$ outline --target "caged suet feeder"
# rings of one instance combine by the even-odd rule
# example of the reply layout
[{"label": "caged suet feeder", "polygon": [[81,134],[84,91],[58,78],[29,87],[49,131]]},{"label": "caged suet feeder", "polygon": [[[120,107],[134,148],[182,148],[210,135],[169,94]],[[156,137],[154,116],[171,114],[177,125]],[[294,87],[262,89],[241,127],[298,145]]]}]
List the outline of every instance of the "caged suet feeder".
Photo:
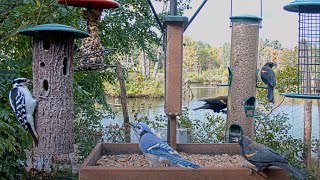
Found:
[{"label": "caged suet feeder", "polygon": [[320,99],[320,32],[320,1],[316,0],[296,0],[283,7],[285,8],[283,9],[291,12],[295,12],[299,14],[298,41],[298,72],[297,77],[298,81],[297,92],[284,93],[280,95],[288,97],[295,98]]},{"label": "caged suet feeder", "polygon": [[90,35],[90,37],[83,39],[81,45],[78,50],[78,54],[76,56],[77,61],[78,59],[76,70],[101,70],[105,69],[109,67],[115,67],[103,64],[104,56],[105,55],[115,52],[114,48],[103,48],[99,35],[98,28],[98,22],[102,14],[103,9],[117,8],[120,6],[118,2],[111,0],[58,0],[59,3],[72,6],[79,7],[85,7],[86,9],[82,11],[83,17],[87,22],[87,30]]}]

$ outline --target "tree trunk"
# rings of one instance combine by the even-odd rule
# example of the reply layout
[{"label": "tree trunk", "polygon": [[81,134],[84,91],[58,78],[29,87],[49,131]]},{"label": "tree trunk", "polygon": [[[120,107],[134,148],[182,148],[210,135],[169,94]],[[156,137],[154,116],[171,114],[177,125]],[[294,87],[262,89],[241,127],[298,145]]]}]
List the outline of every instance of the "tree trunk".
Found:
[{"label": "tree trunk", "polygon": [[126,90],[125,81],[123,77],[122,69],[121,64],[120,62],[117,62],[117,70],[118,78],[120,86],[121,94],[120,96],[123,113],[124,120],[125,132],[125,142],[130,142],[130,132],[129,117],[127,105],[127,101]]},{"label": "tree trunk", "polygon": [[142,49],[141,56],[141,69],[142,75],[146,78],[147,77],[146,70],[146,62],[145,53]]},{"label": "tree trunk", "polygon": [[306,99],[305,102],[305,108],[304,125],[304,136],[303,140],[304,144],[303,153],[303,158],[306,165],[309,170],[311,166],[311,140],[312,122],[312,100],[310,99]]},{"label": "tree trunk", "polygon": [[153,71],[152,78],[155,79],[157,75],[160,62],[160,57],[161,53],[160,48],[159,46],[157,56],[157,61],[155,63]]}]

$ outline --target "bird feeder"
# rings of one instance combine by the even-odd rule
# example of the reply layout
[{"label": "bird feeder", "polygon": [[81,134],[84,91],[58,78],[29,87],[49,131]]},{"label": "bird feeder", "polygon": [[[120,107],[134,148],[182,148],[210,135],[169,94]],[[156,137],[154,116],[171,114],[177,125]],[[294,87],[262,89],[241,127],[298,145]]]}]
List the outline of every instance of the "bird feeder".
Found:
[{"label": "bird feeder", "polygon": [[58,24],[43,24],[20,31],[20,34],[34,37],[33,38],[33,94],[37,100],[37,106],[35,114],[35,126],[39,136],[39,145],[33,149],[36,167],[37,169],[41,169],[42,166],[46,167],[51,160],[53,155],[58,154],[68,154],[73,152],[73,145],[72,128],[74,119],[73,80],[73,74],[74,66],[73,62],[74,40],[76,38],[84,38],[89,36],[89,34],[85,32],[77,30],[69,26]]},{"label": "bird feeder", "polygon": [[[249,105],[245,102],[248,97],[256,97],[256,71],[258,56],[258,51],[259,33],[260,23],[262,19],[256,16],[250,15],[244,15],[240,16],[230,16],[232,32],[231,37],[231,54],[230,65],[232,69],[232,82],[230,85],[228,95],[228,101],[227,128],[227,133],[226,141],[230,140],[229,136],[233,126],[236,125],[240,127],[235,129],[243,131],[242,133],[252,138],[254,134],[254,119],[248,115],[249,109],[248,110]],[[248,108],[244,108],[245,105]]]},{"label": "bird feeder", "polygon": [[114,49],[106,49],[102,46],[98,30],[98,22],[102,14],[103,9],[117,8],[121,5],[115,1],[111,0],[58,0],[59,3],[72,6],[81,7],[86,7],[86,10],[82,10],[83,17],[87,22],[87,30],[90,35],[90,37],[83,39],[81,47],[78,50],[78,59],[77,66],[76,70],[101,70],[105,69],[110,66],[103,64],[104,56],[106,54],[114,53]]},{"label": "bird feeder", "polygon": [[254,117],[255,115],[256,99],[255,97],[250,97],[246,98],[243,105],[244,109],[244,110],[246,117]]},{"label": "bird feeder", "polygon": [[298,88],[297,92],[291,93],[283,93],[284,96],[294,98],[320,99],[320,40],[320,20],[320,1],[316,0],[296,0],[283,7],[284,9],[291,12],[295,12],[299,14],[299,18],[298,51]]},{"label": "bird feeder", "polygon": [[230,86],[232,82],[233,72],[232,74],[232,70],[229,66],[228,69],[228,82],[225,84],[217,84],[217,86]]}]

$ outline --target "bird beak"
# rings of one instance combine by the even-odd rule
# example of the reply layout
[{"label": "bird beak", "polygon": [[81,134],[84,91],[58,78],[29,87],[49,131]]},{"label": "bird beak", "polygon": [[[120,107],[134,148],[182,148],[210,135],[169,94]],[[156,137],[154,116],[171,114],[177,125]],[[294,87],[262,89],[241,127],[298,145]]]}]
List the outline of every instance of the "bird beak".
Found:
[{"label": "bird beak", "polygon": [[31,85],[32,84],[32,80],[27,79],[26,83]]},{"label": "bird beak", "polygon": [[136,134],[137,133],[138,134],[137,130],[136,129],[136,125],[132,123],[127,123],[128,125],[132,127]]},{"label": "bird beak", "polygon": [[239,140],[239,137],[237,136],[233,138],[235,143],[236,141],[238,144]]},{"label": "bird beak", "polygon": [[127,124],[134,128],[136,128],[136,127],[133,123],[129,123]]}]

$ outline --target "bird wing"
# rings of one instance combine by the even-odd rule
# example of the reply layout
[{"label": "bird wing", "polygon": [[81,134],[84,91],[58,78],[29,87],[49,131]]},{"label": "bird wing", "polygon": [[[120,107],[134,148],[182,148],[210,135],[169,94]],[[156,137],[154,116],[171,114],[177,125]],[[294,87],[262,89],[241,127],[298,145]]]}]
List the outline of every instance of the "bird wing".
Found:
[{"label": "bird wing", "polygon": [[254,142],[244,149],[243,150],[243,154],[246,159],[253,162],[287,162],[287,161],[282,155],[270,148],[261,144],[257,143]]},{"label": "bird wing", "polygon": [[272,70],[273,69],[267,66],[263,66],[263,68],[261,70],[261,78],[263,82],[267,85],[272,86],[270,87],[275,87],[276,85],[276,79],[274,71]]},{"label": "bird wing", "polygon": [[165,142],[154,134],[149,133],[142,136],[140,143],[140,147],[142,151],[142,152],[151,154],[159,156],[172,155],[180,157],[177,151],[176,151],[172,148]]},{"label": "bird wing", "polygon": [[199,168],[200,166],[189,161],[181,158],[177,151],[176,151],[172,148],[165,142],[161,139],[156,136],[156,135],[150,133],[142,136],[140,143],[140,147],[143,153],[146,154],[151,154],[170,161],[174,164],[179,166],[184,167],[195,169]]},{"label": "bird wing", "polygon": [[10,104],[15,114],[15,115],[22,125],[25,125],[27,122],[26,108],[25,103],[25,97],[23,93],[19,88],[15,87],[16,88],[11,89],[9,93],[9,96]]}]

